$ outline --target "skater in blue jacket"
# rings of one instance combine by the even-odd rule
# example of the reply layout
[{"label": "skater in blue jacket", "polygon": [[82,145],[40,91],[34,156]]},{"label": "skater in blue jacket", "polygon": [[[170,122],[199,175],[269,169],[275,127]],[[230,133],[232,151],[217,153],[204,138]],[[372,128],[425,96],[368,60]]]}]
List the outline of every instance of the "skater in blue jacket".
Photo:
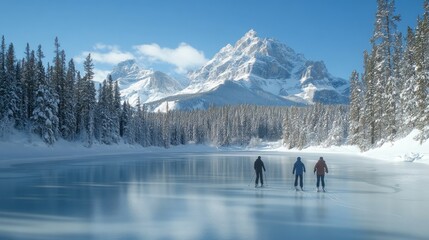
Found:
[{"label": "skater in blue jacket", "polygon": [[295,174],[295,180],[294,185],[297,191],[298,189],[298,177],[300,180],[300,186],[302,191],[303,189],[303,174],[306,170],[305,171],[305,166],[301,161],[301,157],[297,157],[297,159],[294,165],[293,170],[293,174]]}]

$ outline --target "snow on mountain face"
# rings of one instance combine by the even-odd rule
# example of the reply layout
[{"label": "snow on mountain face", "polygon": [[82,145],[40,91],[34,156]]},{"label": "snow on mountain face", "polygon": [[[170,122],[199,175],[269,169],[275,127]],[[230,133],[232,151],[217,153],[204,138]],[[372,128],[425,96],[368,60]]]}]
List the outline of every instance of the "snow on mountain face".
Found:
[{"label": "snow on mountain face", "polygon": [[145,103],[155,101],[171,95],[183,89],[180,83],[176,80],[161,72],[157,71],[140,69],[134,60],[128,60],[118,64],[113,70],[111,74],[113,80],[117,80],[119,84],[121,95],[124,100],[128,100],[131,105],[135,105],[140,97],[140,103]]},{"label": "snow on mountain face", "polygon": [[[348,84],[346,80],[334,77],[329,74],[324,63],[311,61],[307,60],[303,55],[295,53],[293,49],[273,39],[267,38],[262,39],[257,36],[255,30],[251,30],[233,45],[227,45],[204,66],[200,70],[190,73],[191,84],[182,92],[191,93],[210,91],[227,81],[234,81],[246,87],[250,90],[264,91],[297,102],[309,104],[316,102],[329,103],[346,103],[348,100],[347,94]],[[328,97],[332,94],[332,98]]]},{"label": "snow on mountain face", "polygon": [[112,73],[113,80],[118,78],[122,96],[132,103],[139,97],[152,110],[159,110],[166,109],[167,102],[170,109],[185,109],[206,108],[213,105],[238,104],[281,105],[301,105],[312,104],[317,102],[329,104],[348,103],[349,85],[346,80],[332,76],[322,61],[311,61],[279,41],[269,38],[259,38],[254,30],[250,30],[233,45],[229,44],[223,48],[204,66],[188,75],[190,83],[186,88],[182,89],[178,81],[162,73],[149,70],[141,70],[133,60],[123,62],[118,65]]},{"label": "snow on mountain face", "polygon": [[242,37],[234,46],[228,45],[222,49],[217,55],[199,70],[192,73],[189,76],[191,80],[191,85],[190,92],[193,89],[199,89],[196,91],[208,90],[213,86],[228,80],[239,81],[247,81],[250,87],[252,83],[258,85],[261,79],[289,79],[293,74],[295,65],[303,65],[305,60],[302,56],[297,54],[290,48],[284,45],[270,39],[261,39],[256,36],[256,32],[251,30]]}]

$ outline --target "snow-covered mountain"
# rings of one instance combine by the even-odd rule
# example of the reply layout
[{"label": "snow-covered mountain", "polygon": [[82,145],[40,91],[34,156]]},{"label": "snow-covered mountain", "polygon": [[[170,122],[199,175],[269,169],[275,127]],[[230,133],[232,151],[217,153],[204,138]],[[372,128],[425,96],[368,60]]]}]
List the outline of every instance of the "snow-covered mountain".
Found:
[{"label": "snow-covered mountain", "polygon": [[140,98],[141,104],[156,101],[176,93],[183,89],[183,88],[179,82],[166,74],[159,71],[147,70],[141,69],[134,60],[128,60],[118,64],[113,70],[111,74],[113,80],[117,80],[119,84],[121,95],[124,100],[128,100],[130,104],[134,105],[137,103],[137,99]]},{"label": "snow-covered mountain", "polygon": [[[206,108],[212,105],[239,104],[280,105],[303,105],[318,102],[327,104],[348,103],[349,84],[346,80],[332,76],[322,61],[311,61],[279,41],[269,38],[259,38],[254,30],[250,30],[233,45],[229,44],[223,48],[209,61],[199,69],[188,74],[190,84],[182,90],[178,82],[164,74],[139,69],[135,62],[129,61],[120,64],[112,74],[114,80],[119,78],[123,96],[130,99],[130,103],[137,95],[153,110],[165,110],[168,102],[169,109],[185,109]],[[162,95],[158,89],[148,89],[147,79],[151,79],[155,82],[163,82]],[[155,80],[165,79],[162,81]],[[171,84],[170,88],[167,84]]]}]

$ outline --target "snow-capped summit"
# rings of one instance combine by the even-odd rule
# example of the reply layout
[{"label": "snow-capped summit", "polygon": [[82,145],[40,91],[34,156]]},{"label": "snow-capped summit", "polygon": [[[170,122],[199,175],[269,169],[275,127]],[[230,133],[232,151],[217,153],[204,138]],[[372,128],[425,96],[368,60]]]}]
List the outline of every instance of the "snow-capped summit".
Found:
[{"label": "snow-capped summit", "polygon": [[134,59],[130,59],[119,63],[118,65],[114,67],[112,72],[111,75],[114,78],[119,78],[128,75],[136,75],[140,72],[140,68],[139,67],[136,63]]},{"label": "snow-capped summit", "polygon": [[[221,50],[215,57],[199,70],[191,73],[189,77],[194,85],[193,88],[199,91],[215,86],[215,85],[229,80],[241,82],[246,82],[251,87],[256,87],[277,95],[284,95],[284,93],[301,87],[298,80],[305,85],[307,79],[315,82],[323,80],[324,84],[328,80],[332,78],[327,71],[323,62],[319,62],[307,61],[302,54],[296,54],[294,50],[276,40],[268,38],[263,39],[259,38],[254,30],[249,30],[234,46],[228,45]],[[277,91],[273,91],[273,86]]]},{"label": "snow-capped summit", "polygon": [[120,63],[114,68],[111,74],[113,80],[117,80],[121,91],[121,96],[131,104],[133,105],[137,103],[137,99],[140,98],[140,103],[145,103],[155,101],[171,95],[183,89],[183,88],[179,82],[164,73],[157,71],[141,69],[134,60],[128,60]]},{"label": "snow-capped summit", "polygon": [[205,90],[223,82],[228,80],[239,81],[250,81],[251,84],[261,85],[258,78],[267,79],[289,79],[293,73],[295,67],[304,65],[306,61],[302,55],[296,53],[290,48],[272,39],[263,39],[259,38],[254,30],[249,30],[241,39],[236,42],[234,46],[228,45],[217,54],[205,66],[189,75],[191,82],[195,86],[190,86],[198,91]]},{"label": "snow-capped summit", "polygon": [[130,59],[119,63],[119,64],[114,67],[110,75],[111,75],[113,80],[118,80],[119,85],[120,89],[124,89],[129,87],[131,83],[132,84],[135,83],[137,79],[143,76],[150,74],[151,70],[143,70],[139,67],[134,59]]},{"label": "snow-capped summit", "polygon": [[112,77],[119,80],[122,96],[132,102],[140,97],[142,103],[146,103],[152,109],[160,109],[168,103],[169,109],[183,109],[206,108],[213,105],[238,104],[279,105],[299,105],[312,104],[317,102],[330,104],[347,103],[349,85],[346,80],[332,76],[328,71],[323,61],[314,61],[308,60],[301,54],[296,53],[292,48],[272,38],[260,38],[253,29],[244,34],[235,44],[228,44],[219,51],[215,56],[199,69],[188,74],[190,84],[183,90],[179,82],[163,73],[140,69],[134,60],[128,60],[117,65],[112,73]]},{"label": "snow-capped summit", "polygon": [[[247,103],[265,105],[294,105],[311,104],[316,102],[327,103],[348,103],[348,82],[343,79],[334,77],[330,74],[322,61],[309,61],[301,54],[296,53],[292,48],[272,38],[260,38],[253,29],[248,32],[233,45],[229,44],[222,48],[214,57],[198,70],[191,72],[188,76],[191,84],[175,96],[164,99],[177,108],[185,108],[206,107],[212,105],[235,104]],[[163,102],[159,101],[155,105]]]}]

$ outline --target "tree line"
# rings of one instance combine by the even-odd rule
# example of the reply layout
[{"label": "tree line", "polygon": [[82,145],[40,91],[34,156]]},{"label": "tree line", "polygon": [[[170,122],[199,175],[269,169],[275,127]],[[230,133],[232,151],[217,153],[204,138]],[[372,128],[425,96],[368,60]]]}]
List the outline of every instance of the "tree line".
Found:
[{"label": "tree line", "polygon": [[422,132],[418,137],[421,142],[429,138],[429,100],[428,96],[429,80],[429,0],[424,0],[424,12],[423,17],[418,17],[415,29],[408,27],[405,40],[402,33],[397,28],[397,24],[400,20],[400,16],[395,13],[395,0],[377,0],[377,9],[373,35],[370,40],[372,48],[370,52],[364,52],[364,72],[359,75],[355,70],[351,75],[350,82],[351,86],[350,101],[350,130],[349,143],[359,146],[363,149],[368,149],[409,134],[414,129],[418,129]]}]

